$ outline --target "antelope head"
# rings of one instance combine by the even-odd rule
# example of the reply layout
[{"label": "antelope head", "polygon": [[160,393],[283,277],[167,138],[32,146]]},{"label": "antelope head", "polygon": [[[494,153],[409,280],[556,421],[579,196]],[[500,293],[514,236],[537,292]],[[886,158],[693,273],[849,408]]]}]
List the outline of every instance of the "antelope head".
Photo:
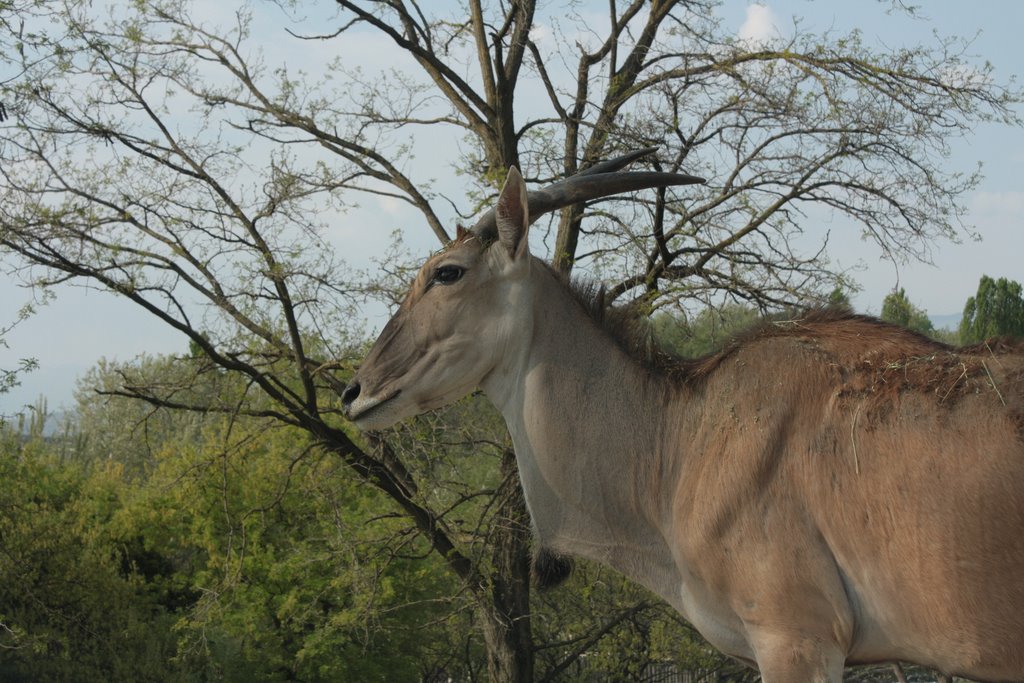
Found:
[{"label": "antelope head", "polygon": [[517,169],[511,168],[494,208],[484,214],[471,230],[459,229],[457,238],[422,266],[405,298],[380,335],[342,397],[345,415],[362,429],[383,429],[403,419],[450,404],[473,391],[529,341],[532,322],[531,271],[538,266],[528,250],[527,235],[530,224],[545,213],[579,202],[637,189],[704,182],[701,178],[680,174],[653,172],[618,172],[628,163],[655,150],[650,148],[601,163],[545,189],[528,193]]}]

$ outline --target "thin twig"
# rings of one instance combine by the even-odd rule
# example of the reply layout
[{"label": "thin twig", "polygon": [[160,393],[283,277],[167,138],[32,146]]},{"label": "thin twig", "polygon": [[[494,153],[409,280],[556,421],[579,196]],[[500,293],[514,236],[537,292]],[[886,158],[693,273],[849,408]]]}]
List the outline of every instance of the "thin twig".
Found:
[{"label": "thin twig", "polygon": [[961,364],[963,371],[961,375],[957,377],[957,378],[940,400],[939,403],[941,405],[959,382],[962,379],[967,376],[967,369],[965,364],[962,361]]},{"label": "thin twig", "polygon": [[860,476],[859,458],[856,444],[855,433],[858,419],[863,403],[859,403],[855,412],[851,426],[851,439],[853,450],[853,457],[855,468],[855,473]]},{"label": "thin twig", "polygon": [[1006,403],[993,378],[989,370],[985,361],[983,359],[982,363],[990,382],[1002,405],[1005,407]]}]

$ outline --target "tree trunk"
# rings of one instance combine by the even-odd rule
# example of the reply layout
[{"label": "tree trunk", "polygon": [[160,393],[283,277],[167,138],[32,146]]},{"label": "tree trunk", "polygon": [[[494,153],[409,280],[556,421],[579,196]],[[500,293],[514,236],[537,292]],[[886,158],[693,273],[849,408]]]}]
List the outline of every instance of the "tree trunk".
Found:
[{"label": "tree trunk", "polygon": [[531,683],[534,678],[534,656],[529,606],[530,576],[530,527],[517,472],[514,451],[507,449],[502,459],[503,482],[498,493],[498,505],[494,528],[491,582],[489,594],[481,596],[485,602],[481,607],[484,637],[487,653],[489,678],[492,683]]},{"label": "tree trunk", "polygon": [[[524,627],[517,621],[507,621],[507,615],[490,612],[484,615],[485,619],[483,633],[486,645],[489,681],[493,683],[533,683],[533,659],[532,644],[529,640],[529,624]],[[528,615],[522,615],[528,620]]]},{"label": "tree trunk", "polygon": [[583,207],[579,205],[573,205],[563,210],[561,215],[560,222],[556,238],[555,251],[552,260],[553,267],[558,271],[566,275],[570,274],[575,261],[581,223],[583,216]]}]

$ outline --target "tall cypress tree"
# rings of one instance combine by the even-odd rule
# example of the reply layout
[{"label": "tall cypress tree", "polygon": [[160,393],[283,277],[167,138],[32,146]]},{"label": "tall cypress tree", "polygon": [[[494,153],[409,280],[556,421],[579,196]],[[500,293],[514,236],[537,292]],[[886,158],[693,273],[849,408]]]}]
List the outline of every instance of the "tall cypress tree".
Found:
[{"label": "tall cypress tree", "polygon": [[976,295],[967,300],[960,326],[960,334],[961,342],[967,344],[980,342],[991,337],[1002,336],[1024,337],[1024,300],[1021,283],[1005,278],[993,279],[986,275],[982,275]]}]

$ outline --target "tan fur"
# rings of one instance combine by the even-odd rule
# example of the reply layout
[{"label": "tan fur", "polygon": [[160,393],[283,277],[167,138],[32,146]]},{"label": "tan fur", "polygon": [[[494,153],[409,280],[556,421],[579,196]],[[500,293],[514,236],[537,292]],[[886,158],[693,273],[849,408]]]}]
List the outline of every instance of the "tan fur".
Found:
[{"label": "tan fur", "polygon": [[[524,492],[546,564],[557,554],[578,555],[609,564],[660,595],[694,624],[714,646],[759,668],[766,682],[841,681],[843,664],[905,659],[980,680],[1024,681],[1024,353],[1019,345],[993,344],[958,350],[866,317],[820,312],[766,324],[719,353],[701,360],[652,362],[644,344],[618,344],[558,277],[525,250],[526,223],[507,222],[493,246],[464,236],[427,262],[398,312],[371,351],[346,395],[348,415],[362,428],[376,428],[443,404],[480,385],[506,418],[515,446]],[[429,283],[438,265],[453,263],[466,269],[461,281],[445,286]],[[506,198],[504,206],[520,207],[523,187],[519,180]]]},{"label": "tan fur", "polygon": [[[682,522],[676,537],[726,599],[737,600],[735,591],[761,569],[770,594],[739,601],[752,611],[744,619],[760,621],[770,612],[794,621],[814,617],[821,631],[828,623],[849,663],[905,659],[981,679],[1018,680],[1024,677],[1024,437],[1020,412],[1024,393],[1024,356],[1018,350],[979,348],[957,351],[873,320],[855,317],[803,321],[788,329],[752,338],[708,361],[703,382],[683,402],[702,406],[700,421],[686,427],[691,455],[679,479],[672,516]],[[723,547],[743,547],[741,555],[720,552]],[[741,589],[749,595],[764,591],[748,585]]]}]

